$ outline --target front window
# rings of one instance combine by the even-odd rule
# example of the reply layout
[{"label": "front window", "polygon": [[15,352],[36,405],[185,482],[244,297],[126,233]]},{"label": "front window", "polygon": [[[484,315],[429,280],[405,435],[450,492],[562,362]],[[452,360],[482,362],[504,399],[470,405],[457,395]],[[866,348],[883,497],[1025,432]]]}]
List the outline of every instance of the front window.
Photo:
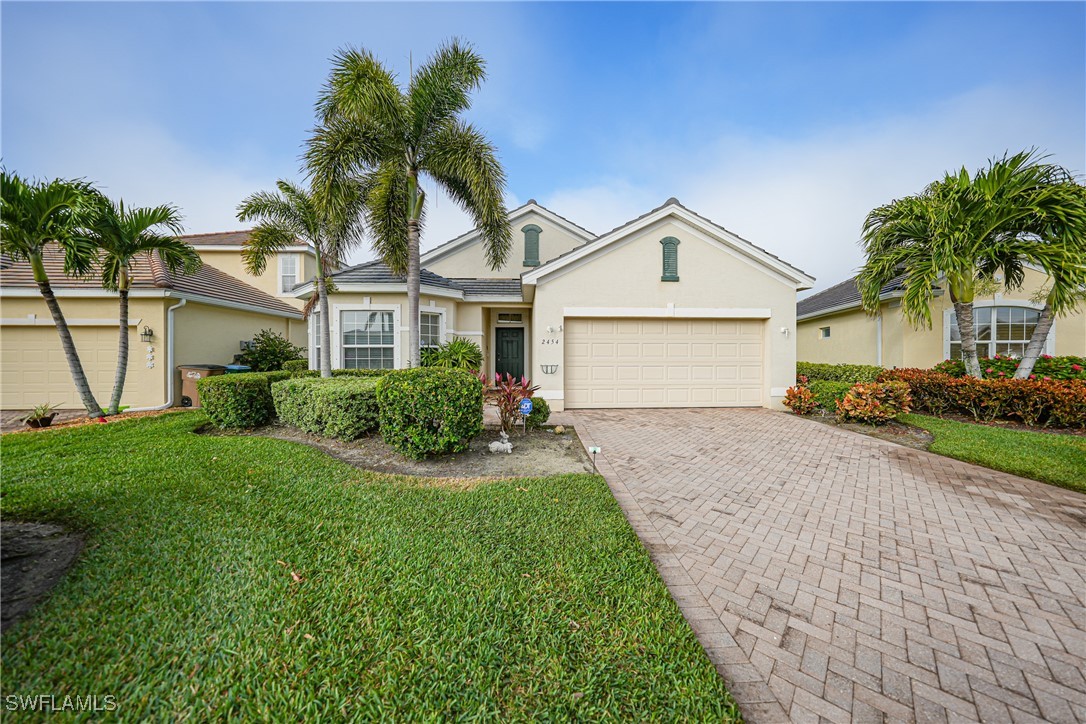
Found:
[{"label": "front window", "polygon": [[[1022,307],[974,307],[974,326],[976,335],[978,356],[983,358],[997,355],[1019,357],[1023,355],[1039,320],[1040,311]],[[951,315],[950,344],[950,358],[955,359],[962,359],[961,340],[956,315]]]},{"label": "front window", "polygon": [[315,311],[311,314],[313,329],[313,340],[311,346],[313,350],[314,360],[314,367],[320,369],[321,331],[321,324],[320,313]]},{"label": "front window", "polygon": [[298,279],[298,254],[285,254],[280,256],[280,293],[289,293],[297,283]]},{"label": "front window", "polygon": [[394,313],[390,311],[343,311],[341,315],[343,362],[344,367],[350,369],[366,368],[371,369],[392,369],[395,365],[395,344]]},{"label": "front window", "polygon": [[438,347],[441,343],[441,313],[420,313],[420,347],[423,349],[429,349]]}]

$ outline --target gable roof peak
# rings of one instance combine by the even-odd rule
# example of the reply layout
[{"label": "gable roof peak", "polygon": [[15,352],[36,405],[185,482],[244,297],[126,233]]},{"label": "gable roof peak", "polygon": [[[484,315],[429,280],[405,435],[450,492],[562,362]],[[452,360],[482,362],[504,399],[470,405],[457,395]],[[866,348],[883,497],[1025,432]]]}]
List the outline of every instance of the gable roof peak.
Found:
[{"label": "gable roof peak", "polygon": [[682,206],[682,204],[676,197],[672,196],[667,199],[662,206],[664,207],[672,205],[678,206]]}]

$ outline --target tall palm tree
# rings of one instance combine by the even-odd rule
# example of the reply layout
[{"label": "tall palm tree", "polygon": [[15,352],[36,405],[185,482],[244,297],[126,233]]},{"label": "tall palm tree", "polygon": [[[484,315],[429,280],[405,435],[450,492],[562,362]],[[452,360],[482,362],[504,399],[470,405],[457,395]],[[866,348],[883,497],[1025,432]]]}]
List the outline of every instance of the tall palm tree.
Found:
[{"label": "tall palm tree", "polygon": [[1039,264],[1056,282],[1057,308],[1066,312],[1067,285],[1075,283],[1080,256],[1075,244],[1046,244],[1037,236],[1062,213],[1050,189],[1051,172],[1033,150],[991,160],[988,166],[971,176],[965,168],[929,185],[921,194],[896,200],[872,211],[865,221],[862,241],[867,258],[857,280],[865,309],[872,313],[878,311],[880,290],[893,278],[903,275],[902,313],[914,326],[931,325],[930,305],[938,284],[944,282],[954,309],[960,335],[963,362],[969,375],[981,378],[973,319],[973,302],[979,288],[1000,272],[1009,288],[1022,284],[1024,262]]},{"label": "tall palm tree", "polygon": [[95,258],[95,248],[80,239],[76,232],[82,215],[87,207],[92,194],[92,186],[82,181],[53,180],[36,182],[27,180],[14,173],[0,168],[0,251],[15,260],[26,261],[30,264],[36,282],[54,321],[76,389],[89,415],[97,417],[103,415],[91,389],[77,352],[71,333],[52,287],[43,262],[43,253],[50,244],[56,244],[64,253],[65,273],[77,276],[89,274]]},{"label": "tall palm tree", "polygon": [[420,364],[419,324],[420,236],[425,216],[426,180],[443,190],[471,216],[482,238],[489,265],[496,269],[502,265],[510,252],[512,234],[503,200],[505,176],[495,148],[479,130],[459,117],[470,107],[470,95],[485,79],[485,61],[468,46],[454,39],[440,48],[411,76],[407,89],[400,88],[395,77],[367,50],[347,49],[335,54],[332,71],[316,105],[321,122],[308,143],[305,160],[316,187],[332,189],[347,179],[360,179],[366,216],[376,251],[395,273],[407,275],[410,365]]},{"label": "tall palm tree", "polygon": [[328,297],[328,275],[342,266],[346,253],[359,244],[364,236],[362,197],[356,181],[347,179],[327,190],[324,196],[282,179],[277,182],[278,192],[257,192],[246,198],[238,207],[238,218],[243,221],[254,220],[259,221],[245,243],[243,255],[247,270],[254,275],[263,274],[268,258],[293,245],[298,238],[308,242],[316,252],[315,294],[305,308],[307,316],[316,302],[319,306],[321,343],[319,364],[322,377],[331,377],[331,346]]},{"label": "tall palm tree", "polygon": [[171,272],[193,273],[203,264],[199,254],[189,245],[177,237],[183,230],[179,210],[170,204],[153,207],[125,207],[123,200],[115,202],[99,194],[78,234],[85,243],[92,245],[100,251],[101,279],[103,288],[119,294],[119,333],[118,354],[114,385],[107,414],[114,414],[118,412],[126,378],[129,354],[129,295],[132,282],[132,266],[140,255],[156,254]]}]

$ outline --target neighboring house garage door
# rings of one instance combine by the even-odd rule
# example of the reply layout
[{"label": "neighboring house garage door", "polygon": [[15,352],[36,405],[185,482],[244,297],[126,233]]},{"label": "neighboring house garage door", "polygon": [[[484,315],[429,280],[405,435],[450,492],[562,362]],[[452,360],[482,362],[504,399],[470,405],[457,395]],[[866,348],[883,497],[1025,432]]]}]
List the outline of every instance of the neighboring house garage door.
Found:
[{"label": "neighboring house garage door", "polygon": [[[80,408],[82,404],[74,385],[71,373],[61,347],[56,328],[51,326],[3,326],[0,354],[0,366],[3,370],[0,400],[4,409],[28,409],[47,402],[63,408]],[[117,327],[101,326],[72,326],[70,329],[84,369],[100,404],[107,404],[113,381],[117,356]],[[130,356],[142,358],[142,348],[130,349]],[[137,384],[133,379],[131,385],[126,385],[126,392],[132,393]]]},{"label": "neighboring house garage door", "polygon": [[567,319],[565,323],[565,408],[761,406],[763,402],[764,320],[702,319],[594,319]]}]

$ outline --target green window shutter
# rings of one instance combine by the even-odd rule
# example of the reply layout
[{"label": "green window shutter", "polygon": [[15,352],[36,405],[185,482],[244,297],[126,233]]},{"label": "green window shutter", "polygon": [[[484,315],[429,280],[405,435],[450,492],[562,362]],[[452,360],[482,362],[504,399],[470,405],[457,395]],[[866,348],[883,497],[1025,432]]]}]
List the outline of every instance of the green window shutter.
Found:
[{"label": "green window shutter", "polygon": [[533,224],[529,224],[522,228],[524,235],[524,266],[540,266],[539,253],[539,237],[541,232],[541,228]]},{"label": "green window shutter", "polygon": [[660,241],[663,248],[662,274],[661,281],[674,282],[679,281],[677,255],[677,248],[680,241],[674,237],[666,237]]}]

